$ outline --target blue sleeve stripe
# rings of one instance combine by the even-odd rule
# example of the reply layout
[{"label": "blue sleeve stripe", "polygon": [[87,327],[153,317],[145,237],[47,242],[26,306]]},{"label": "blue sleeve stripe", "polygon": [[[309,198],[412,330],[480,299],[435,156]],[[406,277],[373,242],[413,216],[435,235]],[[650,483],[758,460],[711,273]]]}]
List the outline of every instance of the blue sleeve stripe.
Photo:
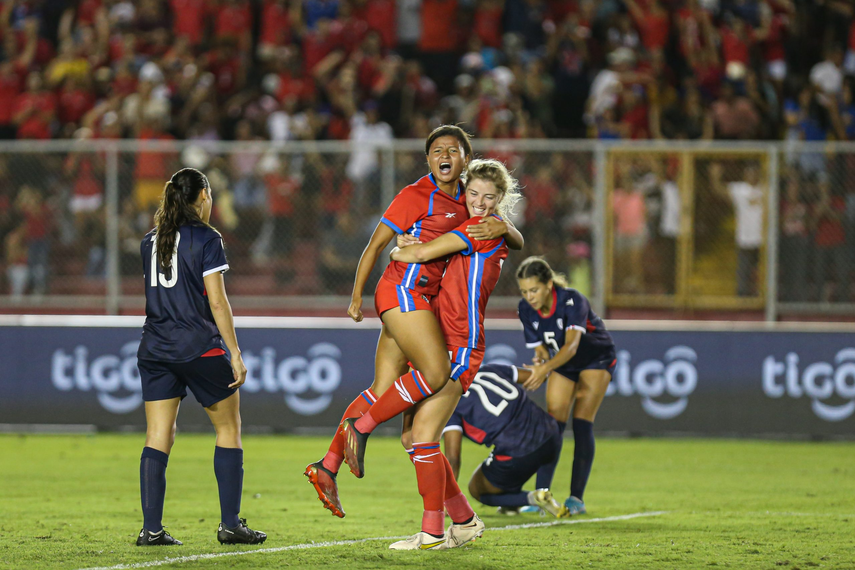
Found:
[{"label": "blue sleeve stripe", "polygon": [[461,254],[465,255],[469,255],[473,253],[474,249],[473,245],[469,238],[463,233],[457,230],[452,230],[450,233],[454,234],[460,237],[467,244],[467,248],[460,252]]},{"label": "blue sleeve stripe", "polygon": [[398,234],[402,234],[405,232],[399,228],[392,222],[383,216],[380,221],[385,224]]}]

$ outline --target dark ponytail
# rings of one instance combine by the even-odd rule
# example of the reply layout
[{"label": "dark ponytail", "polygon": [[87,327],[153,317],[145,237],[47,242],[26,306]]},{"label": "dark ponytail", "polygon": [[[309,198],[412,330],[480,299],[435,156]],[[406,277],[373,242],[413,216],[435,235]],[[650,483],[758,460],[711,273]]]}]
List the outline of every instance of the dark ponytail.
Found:
[{"label": "dark ponytail", "polygon": [[198,198],[199,193],[210,187],[207,179],[204,174],[194,168],[184,168],[174,174],[170,180],[165,185],[162,199],[154,218],[156,229],[156,244],[157,252],[160,258],[160,267],[164,273],[171,267],[172,253],[175,247],[176,234],[182,225],[211,226],[202,220],[196,210],[195,203]]},{"label": "dark ponytail", "polygon": [[540,283],[547,284],[551,279],[555,286],[565,288],[569,286],[564,275],[555,273],[543,257],[535,256],[531,256],[523,261],[517,270],[516,277],[518,280],[535,277]]}]

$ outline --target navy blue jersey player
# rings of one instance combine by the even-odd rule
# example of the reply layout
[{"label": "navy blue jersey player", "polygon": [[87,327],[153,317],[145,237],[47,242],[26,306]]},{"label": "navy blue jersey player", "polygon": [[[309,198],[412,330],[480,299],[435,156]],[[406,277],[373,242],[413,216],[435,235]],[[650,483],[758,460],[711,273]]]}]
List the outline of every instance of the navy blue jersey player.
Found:
[{"label": "navy blue jersey player", "polygon": [[[467,392],[463,395],[443,432],[445,452],[456,478],[459,474],[461,443],[463,437],[488,447],[494,446],[489,456],[474,472],[469,482],[469,490],[472,497],[486,505],[499,507],[505,512],[515,512],[522,506],[535,505],[556,516],[563,516],[566,508],[557,503],[548,489],[551,482],[552,470],[540,470],[558,460],[561,448],[561,435],[557,422],[528,398],[518,383],[528,379],[532,371],[502,364],[488,364],[480,368]],[[524,491],[522,487],[537,472],[536,491]]]},{"label": "navy blue jersey player", "polygon": [[522,383],[527,390],[535,390],[548,378],[546,399],[549,414],[558,421],[559,428],[563,432],[572,410],[575,446],[570,496],[565,502],[569,515],[586,513],[583,498],[594,456],[593,422],[604,397],[616,364],[614,343],[601,318],[594,313],[587,298],[576,290],[567,288],[562,276],[555,274],[545,260],[539,257],[530,257],[521,264],[516,275],[523,299],[519,304],[519,315],[522,322],[527,346],[535,350],[531,375]]},{"label": "navy blue jersey player", "polygon": [[231,308],[225,292],[223,274],[228,268],[221,236],[209,223],[212,206],[212,194],[207,178],[198,170],[187,168],[174,174],[165,186],[161,204],[155,215],[155,229],[147,234],[141,244],[145,283],[146,315],[138,356],[147,426],[146,439],[140,462],[140,486],[144,525],[135,543],[139,546],[183,544],[163,530],[162,519],[168,458],[174,441],[176,420],[180,403],[189,388],[208,414],[216,431],[214,470],[218,482],[221,516],[217,539],[224,544],[265,542],[266,534],[248,528],[244,519],[239,519],[243,472],[238,388],[245,382],[246,370],[237,341]]}]

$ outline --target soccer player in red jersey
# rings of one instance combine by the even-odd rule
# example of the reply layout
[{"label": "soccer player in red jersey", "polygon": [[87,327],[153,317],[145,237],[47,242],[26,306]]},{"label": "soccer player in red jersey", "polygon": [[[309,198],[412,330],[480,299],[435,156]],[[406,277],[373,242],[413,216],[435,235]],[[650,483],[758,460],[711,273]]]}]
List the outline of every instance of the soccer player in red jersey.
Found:
[{"label": "soccer player in red jersey", "polygon": [[[442,549],[458,547],[483,534],[484,525],[459,489],[451,467],[439,448],[439,437],[462,395],[469,387],[483,360],[485,344],[483,325],[487,301],[497,283],[508,248],[503,238],[481,241],[471,240],[465,231],[468,227],[479,223],[483,217],[495,216],[494,211],[506,216],[520,196],[516,182],[501,162],[494,160],[474,160],[466,173],[465,198],[470,218],[450,232],[430,242],[393,250],[392,259],[399,262],[424,263],[451,255],[439,293],[434,304],[452,361],[448,382],[432,396],[423,392],[418,369],[395,382],[395,390],[388,390],[362,419],[345,419],[344,427],[347,438],[345,456],[349,466],[361,463],[360,452],[364,452],[365,437],[377,425],[405,411],[403,440],[416,469],[419,492],[423,496],[424,508],[421,532],[391,545],[392,549],[410,550]],[[444,529],[445,509],[454,521],[446,534]],[[407,377],[415,379],[416,390],[412,390],[403,380]],[[358,439],[358,448],[351,444]]]},{"label": "soccer player in red jersey", "polygon": [[[452,373],[446,347],[446,342],[429,301],[438,293],[447,258],[441,258],[425,263],[405,263],[394,261],[388,265],[374,292],[375,308],[383,323],[375,357],[375,377],[372,386],[360,394],[345,411],[342,419],[360,417],[397,381],[424,397],[443,387]],[[472,151],[468,136],[460,127],[446,125],[437,128],[428,137],[425,148],[430,174],[402,190],[391,203],[374,232],[359,262],[348,315],[357,322],[362,321],[362,296],[365,284],[380,254],[396,235],[407,233],[425,243],[453,230],[468,216],[459,179],[471,157]],[[336,475],[344,459],[344,442],[337,432],[324,458],[307,466],[304,473],[315,488],[322,503],[336,516],[345,517],[338,495]],[[469,232],[476,239],[494,239],[506,234],[509,242],[516,250],[522,247],[522,235],[511,225],[493,218]],[[358,478],[364,476],[361,465],[353,469]],[[417,372],[412,375],[408,372],[410,363]]]}]

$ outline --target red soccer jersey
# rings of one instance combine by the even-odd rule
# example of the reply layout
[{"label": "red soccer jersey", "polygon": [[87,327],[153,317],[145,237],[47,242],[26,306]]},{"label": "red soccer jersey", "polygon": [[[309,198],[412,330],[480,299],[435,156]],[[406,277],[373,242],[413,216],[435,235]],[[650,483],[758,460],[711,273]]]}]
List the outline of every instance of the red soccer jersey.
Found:
[{"label": "red soccer jersey", "polygon": [[[456,228],[462,219],[466,219],[468,215],[461,188],[453,198],[438,188],[432,174],[423,177],[400,192],[388,207],[381,220],[385,224],[398,234],[409,233],[417,237],[423,242],[427,242]],[[392,261],[384,271],[383,278],[416,292],[431,295],[437,295],[448,258],[441,258],[422,264],[410,264]]]},{"label": "red soccer jersey", "polygon": [[483,322],[488,300],[498,281],[503,263],[508,255],[508,248],[503,238],[481,241],[469,239],[465,231],[466,227],[477,224],[481,221],[481,217],[472,217],[452,231],[466,242],[468,248],[450,258],[442,283],[436,305],[438,316],[447,344],[476,349],[485,347],[485,340]]}]

